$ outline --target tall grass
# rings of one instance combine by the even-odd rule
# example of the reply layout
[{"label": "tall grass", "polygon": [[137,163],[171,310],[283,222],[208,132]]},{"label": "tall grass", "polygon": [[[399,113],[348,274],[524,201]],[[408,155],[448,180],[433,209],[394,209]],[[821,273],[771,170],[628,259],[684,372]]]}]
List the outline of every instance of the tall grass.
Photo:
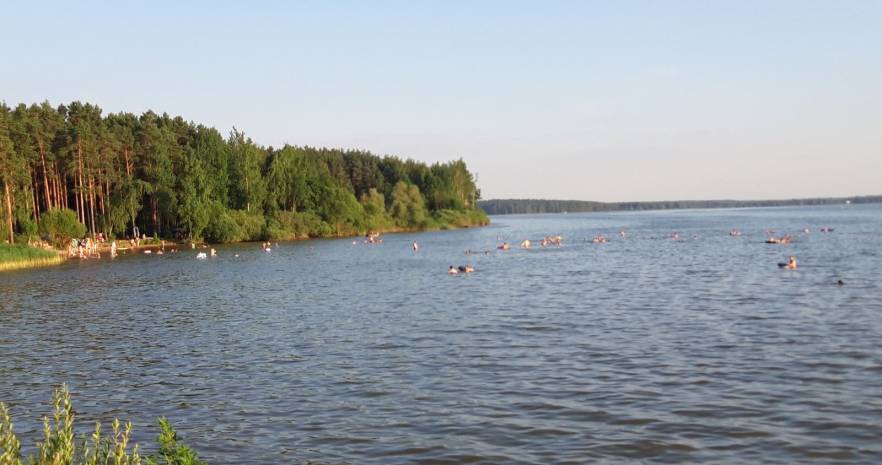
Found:
[{"label": "tall grass", "polygon": [[63,257],[56,252],[20,244],[10,245],[0,245],[0,271],[42,266],[57,264],[63,262]]},{"label": "tall grass", "polygon": [[101,423],[96,422],[94,431],[87,439],[84,435],[78,441],[75,436],[74,425],[75,416],[67,386],[65,384],[53,392],[53,418],[43,417],[43,440],[37,443],[37,452],[23,461],[21,455],[21,445],[15,434],[8,407],[0,401],[0,465],[141,465],[143,461],[147,465],[205,465],[189,447],[178,441],[177,435],[169,422],[164,418],[157,419],[160,433],[157,439],[159,449],[156,454],[145,457],[141,457],[139,445],[130,446],[129,441],[132,429],[131,422],[122,426],[117,418],[112,422],[110,435],[103,436]]}]

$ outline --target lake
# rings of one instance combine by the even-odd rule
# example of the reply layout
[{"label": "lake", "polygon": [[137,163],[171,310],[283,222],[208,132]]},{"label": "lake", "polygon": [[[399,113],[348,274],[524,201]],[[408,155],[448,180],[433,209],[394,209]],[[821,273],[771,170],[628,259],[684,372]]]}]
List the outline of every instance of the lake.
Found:
[{"label": "lake", "polygon": [[[845,206],[492,217],[489,228],[385,236],[379,246],[346,239],[281,243],[267,254],[256,244],[220,245],[216,259],[195,260],[195,251],[67,263],[58,267],[0,274],[0,400],[8,402],[27,453],[33,450],[54,385],[69,383],[83,433],[93,420],[128,419],[135,423],[135,439],[152,450],[156,416],[167,416],[187,443],[211,463],[436,464],[727,463],[881,463],[882,450],[882,205]],[[517,248],[519,241],[553,234],[565,237],[562,247]],[[769,229],[795,237],[790,245],[764,244]],[[448,265],[475,266],[473,275],[447,276]],[[796,271],[777,268],[790,254],[799,259]],[[598,232],[611,240],[603,245],[590,242]],[[502,239],[513,244],[512,251],[494,249]]]}]

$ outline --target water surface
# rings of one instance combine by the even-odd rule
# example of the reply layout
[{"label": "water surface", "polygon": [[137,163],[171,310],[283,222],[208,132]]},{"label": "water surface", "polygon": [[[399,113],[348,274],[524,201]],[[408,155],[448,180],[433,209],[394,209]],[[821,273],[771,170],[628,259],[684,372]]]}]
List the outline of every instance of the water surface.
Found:
[{"label": "water surface", "polygon": [[[155,416],[168,416],[185,439],[211,463],[491,464],[670,463],[881,463],[882,455],[882,206],[851,206],[494,217],[490,228],[387,236],[381,245],[352,244],[352,239],[282,243],[267,255],[255,244],[219,247],[218,258],[198,262],[193,251],[157,256],[134,255],[0,275],[0,399],[11,405],[18,431],[28,446],[36,441],[54,384],[69,383],[81,424],[118,417],[134,421],[137,441],[152,444]],[[497,241],[517,242],[550,234],[564,235],[564,246],[496,252]],[[796,237],[790,246],[763,244],[768,229]],[[448,277],[446,267],[470,263],[477,268],[473,275]],[[775,266],[790,254],[799,258],[799,270],[782,270]],[[606,234],[611,243],[590,243],[596,233]],[[744,232],[740,238],[726,234],[734,227]]]}]

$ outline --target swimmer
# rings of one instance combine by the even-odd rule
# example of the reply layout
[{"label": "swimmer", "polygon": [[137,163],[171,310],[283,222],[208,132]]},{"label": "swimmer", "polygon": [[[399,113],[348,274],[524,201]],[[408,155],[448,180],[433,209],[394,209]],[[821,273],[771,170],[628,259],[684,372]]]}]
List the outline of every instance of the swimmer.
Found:
[{"label": "swimmer", "polygon": [[788,259],[787,263],[778,263],[779,268],[796,269],[797,267],[797,262],[795,257],[791,255]]},{"label": "swimmer", "polygon": [[450,265],[448,270],[448,274],[451,275],[455,275],[459,273],[459,270],[451,265]]},{"label": "swimmer", "polygon": [[412,248],[413,252],[418,252],[419,248],[418,243],[415,241],[413,241]]},{"label": "swimmer", "polygon": [[521,248],[527,249],[530,248],[531,244],[531,242],[529,239],[525,239],[521,244]]},{"label": "swimmer", "polygon": [[217,256],[217,252],[213,247],[212,249],[211,247],[210,252],[211,257],[215,257]]},{"label": "swimmer", "polygon": [[841,287],[842,286],[845,284],[843,280],[841,279],[840,278],[837,282],[837,285]]},{"label": "swimmer", "polygon": [[499,245],[497,248],[501,250],[508,250],[510,249],[510,245],[506,242],[503,242],[503,244]]}]

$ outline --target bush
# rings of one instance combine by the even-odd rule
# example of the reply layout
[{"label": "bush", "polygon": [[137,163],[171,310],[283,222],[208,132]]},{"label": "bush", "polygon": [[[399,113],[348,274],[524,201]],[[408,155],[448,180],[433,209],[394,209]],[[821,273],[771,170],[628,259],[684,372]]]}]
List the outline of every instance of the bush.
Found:
[{"label": "bush", "polygon": [[15,243],[22,244],[28,244],[32,241],[38,239],[38,224],[28,216],[19,216],[17,219],[21,233],[15,236]]},{"label": "bush", "polygon": [[261,213],[252,213],[242,210],[230,210],[229,214],[232,220],[237,224],[239,232],[239,238],[235,241],[257,241],[263,239],[263,233],[266,220]]},{"label": "bush", "polygon": [[66,246],[72,238],[79,238],[84,236],[86,232],[86,226],[79,222],[74,211],[67,209],[51,209],[44,213],[40,219],[39,228],[40,235],[46,238],[56,246],[60,248]]},{"label": "bush", "polygon": [[[25,463],[32,465],[96,465],[100,464],[133,465],[141,464],[140,446],[136,444],[129,449],[129,441],[132,429],[131,422],[121,426],[119,420],[114,419],[110,435],[102,437],[101,424],[96,422],[94,431],[88,440],[84,437],[78,442],[75,437],[74,426],[75,417],[68,389],[64,384],[53,393],[53,418],[43,417],[44,440],[37,444],[37,454],[29,457],[23,463],[21,455],[21,444],[15,434],[8,407],[0,401],[0,465],[21,465]],[[157,422],[161,432],[157,439],[159,450],[157,454],[146,458],[147,465],[205,465],[189,447],[178,441],[177,434],[165,418],[160,418]]]},{"label": "bush", "polygon": [[272,229],[268,226],[268,230],[280,235],[279,239],[287,239],[331,236],[334,232],[333,228],[319,217],[317,214],[310,212],[291,212],[281,211],[276,213],[269,224],[273,224]]},{"label": "bush", "polygon": [[489,224],[489,219],[483,211],[479,210],[456,210],[444,209],[434,213],[429,223],[429,228],[448,229],[453,227],[458,228],[476,226],[483,226]]},{"label": "bush", "polygon": [[220,243],[235,242],[242,235],[238,225],[229,214],[228,210],[221,204],[215,201],[211,204],[210,208],[211,212],[209,221],[206,227],[203,231],[204,238],[210,242]]}]

